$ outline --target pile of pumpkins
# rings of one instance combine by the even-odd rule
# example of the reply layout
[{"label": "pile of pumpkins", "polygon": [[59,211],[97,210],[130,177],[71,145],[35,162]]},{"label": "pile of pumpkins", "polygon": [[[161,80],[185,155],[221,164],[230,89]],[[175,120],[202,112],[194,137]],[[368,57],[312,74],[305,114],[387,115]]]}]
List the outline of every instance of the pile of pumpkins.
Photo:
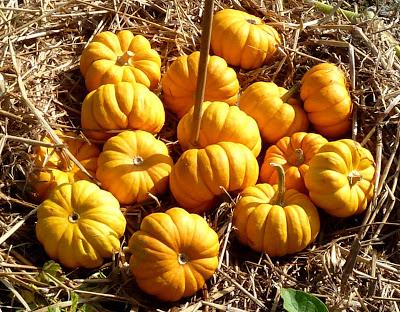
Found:
[{"label": "pile of pumpkins", "polygon": [[[255,16],[232,9],[224,9],[214,15],[211,44],[213,55],[208,58],[206,85],[198,142],[193,143],[193,109],[199,62],[199,52],[181,56],[174,60],[162,78],[160,56],[143,36],[124,30],[114,33],[107,31],[97,34],[84,50],[80,60],[80,68],[89,92],[82,105],[81,125],[87,138],[106,141],[102,149],[73,133],[57,131],[64,143],[84,168],[100,182],[100,186],[94,183],[58,149],[39,147],[35,153],[35,165],[41,169],[31,177],[32,186],[42,200],[37,215],[36,234],[48,255],[68,268],[94,268],[100,266],[105,258],[120,250],[120,239],[125,232],[126,222],[119,205],[131,205],[165,193],[169,190],[179,206],[163,212],[149,214],[142,221],[140,228],[129,240],[130,270],[140,288],[162,300],[173,301],[192,295],[212,276],[218,265],[219,244],[217,235],[201,215],[218,207],[219,197],[229,191],[240,195],[234,207],[233,224],[238,240],[258,252],[264,252],[273,257],[288,255],[301,251],[314,241],[320,230],[319,208],[336,217],[347,217],[364,212],[373,193],[374,175],[374,159],[369,151],[353,140],[342,138],[350,131],[352,105],[344,73],[332,63],[317,64],[304,75],[299,83],[300,99],[293,97],[297,88],[287,90],[271,82],[254,82],[239,95],[240,87],[235,70],[229,65],[246,70],[257,68],[277,57],[277,50],[281,40],[277,31]],[[171,111],[180,119],[177,129],[177,137],[183,152],[174,165],[166,144],[154,136],[164,127],[165,109]],[[263,143],[269,145],[260,168],[257,159]],[[162,100],[153,92],[161,80]],[[307,132],[311,125],[315,132]]]}]

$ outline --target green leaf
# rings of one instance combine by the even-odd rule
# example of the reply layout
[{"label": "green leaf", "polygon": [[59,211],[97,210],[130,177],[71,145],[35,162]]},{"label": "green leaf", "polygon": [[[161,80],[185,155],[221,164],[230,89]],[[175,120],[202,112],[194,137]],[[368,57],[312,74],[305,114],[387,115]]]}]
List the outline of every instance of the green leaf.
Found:
[{"label": "green leaf", "polygon": [[[50,283],[51,281],[54,285],[54,279],[59,280],[57,281],[63,282],[65,279],[65,275],[63,274],[62,267],[56,262],[52,260],[48,261],[43,265],[42,270],[39,276],[39,280],[43,282]],[[51,278],[49,277],[53,277],[53,279]]]},{"label": "green leaf", "polygon": [[77,310],[79,299],[79,295],[74,292],[71,292],[71,301],[72,303],[70,308],[70,312],[76,312]]},{"label": "green leaf", "polygon": [[50,312],[61,312],[60,308],[57,306],[51,306],[49,307],[48,307],[47,311]]},{"label": "green leaf", "polygon": [[288,312],[329,312],[325,304],[319,299],[314,296],[302,291],[297,290],[289,288],[281,288],[281,297],[283,300],[283,308]]}]

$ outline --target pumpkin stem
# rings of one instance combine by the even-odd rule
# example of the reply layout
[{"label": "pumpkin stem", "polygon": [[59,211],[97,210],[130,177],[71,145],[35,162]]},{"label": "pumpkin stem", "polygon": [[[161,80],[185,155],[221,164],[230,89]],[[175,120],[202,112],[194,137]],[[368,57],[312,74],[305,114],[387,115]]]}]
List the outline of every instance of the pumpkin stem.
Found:
[{"label": "pumpkin stem", "polygon": [[128,50],[123,54],[120,56],[118,56],[116,63],[121,66],[128,65],[129,65],[129,62],[130,58],[134,56],[136,54],[133,52]]},{"label": "pumpkin stem", "polygon": [[186,254],[182,253],[179,253],[178,256],[178,263],[182,265],[184,265],[188,263],[189,261],[189,259]]},{"label": "pumpkin stem", "polygon": [[362,178],[361,174],[356,170],[354,170],[350,172],[348,176],[348,180],[350,184],[350,186],[352,186],[361,180]]},{"label": "pumpkin stem", "polygon": [[282,206],[284,205],[284,195],[286,191],[285,186],[285,174],[284,169],[281,164],[274,163],[270,163],[271,166],[275,168],[278,174],[278,188],[277,199],[276,204]]},{"label": "pumpkin stem", "polygon": [[75,223],[79,220],[80,216],[78,213],[74,212],[72,212],[71,215],[69,215],[68,219],[70,223]]},{"label": "pumpkin stem", "polygon": [[133,164],[135,165],[139,165],[143,164],[144,160],[141,156],[135,156],[133,159]]},{"label": "pumpkin stem", "polygon": [[294,164],[295,166],[299,166],[303,164],[305,160],[304,151],[300,148],[299,148],[295,150],[296,160]]},{"label": "pumpkin stem", "polygon": [[202,104],[204,100],[205,87],[206,83],[207,69],[210,45],[213,14],[214,0],[205,0],[204,6],[203,21],[201,38],[200,49],[200,56],[198,70],[198,74],[196,88],[194,110],[193,116],[192,133],[192,144],[196,147],[198,143],[200,131],[200,127],[202,114]]},{"label": "pumpkin stem", "polygon": [[291,98],[293,94],[294,94],[299,90],[300,86],[300,82],[298,82],[290,88],[286,93],[281,96],[281,100],[285,103]]},{"label": "pumpkin stem", "polygon": [[253,19],[247,19],[246,21],[250,24],[255,25],[258,23]]}]

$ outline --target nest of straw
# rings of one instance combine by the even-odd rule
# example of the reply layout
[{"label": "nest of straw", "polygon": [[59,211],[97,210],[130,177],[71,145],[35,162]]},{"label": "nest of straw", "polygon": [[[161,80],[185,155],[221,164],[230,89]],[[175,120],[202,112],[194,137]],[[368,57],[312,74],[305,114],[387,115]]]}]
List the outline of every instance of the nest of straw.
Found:
[{"label": "nest of straw", "polygon": [[[350,21],[338,10],[327,15],[322,14],[307,1],[216,0],[216,9],[231,7],[245,10],[264,19],[279,30],[284,39],[277,62],[252,71],[237,71],[242,88],[255,81],[272,81],[289,88],[312,66],[320,62],[328,61],[338,64],[346,73],[351,85],[351,95],[355,105],[352,136],[375,154],[377,174],[375,195],[366,213],[357,217],[340,220],[321,214],[322,228],[317,242],[305,251],[287,258],[271,259],[266,255],[255,253],[239,244],[234,238],[231,220],[234,198],[225,202],[206,218],[219,235],[221,244],[220,264],[217,273],[195,296],[173,304],[160,303],[140,292],[129,273],[124,252],[97,270],[62,271],[60,267],[50,265],[51,274],[43,274],[47,256],[35,238],[34,231],[36,206],[33,202],[26,179],[33,167],[29,155],[46,132],[46,127],[80,131],[80,106],[87,92],[79,70],[79,57],[82,50],[95,34],[103,30],[129,29],[148,38],[161,55],[163,72],[177,56],[199,49],[202,9],[201,0],[188,1],[176,0],[104,1],[68,0],[64,1],[0,0],[0,127],[0,148],[2,165],[0,169],[0,310],[39,310],[76,309],[76,305],[83,311],[192,311],[203,310],[240,311],[281,311],[280,291],[281,287],[291,287],[311,293],[323,300],[331,311],[399,311],[400,299],[400,206],[398,181],[400,170],[399,82],[400,62],[391,38],[400,38],[398,25],[400,10],[396,1],[379,1],[380,6],[374,6],[375,15]],[[128,220],[128,228],[123,246],[146,214],[173,206],[173,200],[168,196],[140,205],[123,208]],[[167,142],[176,160],[180,152],[176,139],[176,119],[170,113],[160,137]],[[340,8],[357,9],[356,4],[351,6],[339,0]],[[372,5],[366,1],[359,1],[360,5]]]}]

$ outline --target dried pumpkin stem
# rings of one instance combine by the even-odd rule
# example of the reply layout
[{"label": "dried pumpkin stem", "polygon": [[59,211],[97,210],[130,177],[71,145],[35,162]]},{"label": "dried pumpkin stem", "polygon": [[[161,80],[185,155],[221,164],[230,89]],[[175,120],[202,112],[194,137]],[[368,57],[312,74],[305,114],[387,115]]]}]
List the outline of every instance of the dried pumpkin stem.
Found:
[{"label": "dried pumpkin stem", "polygon": [[123,54],[117,58],[117,62],[116,63],[121,66],[123,66],[129,64],[129,59],[134,56],[134,52],[128,50]]},{"label": "dried pumpkin stem", "polygon": [[361,174],[356,170],[354,170],[350,172],[348,176],[348,180],[351,186],[352,186],[361,180],[362,178]]},{"label": "dried pumpkin stem", "polygon": [[72,212],[68,217],[69,222],[72,223],[76,223],[79,219],[80,217],[78,213],[74,212]]},{"label": "dried pumpkin stem", "polygon": [[190,261],[189,260],[186,254],[182,253],[179,253],[178,256],[178,263],[182,265],[186,264]]},{"label": "dried pumpkin stem", "polygon": [[135,165],[139,165],[143,164],[144,160],[141,156],[135,156],[133,159],[133,164]]},{"label": "dried pumpkin stem", "polygon": [[303,164],[305,160],[304,151],[300,148],[299,148],[295,150],[296,158],[296,160],[295,165],[298,166]]},{"label": "dried pumpkin stem", "polygon": [[281,100],[286,103],[289,99],[290,98],[298,91],[300,87],[300,83],[298,82],[290,88],[286,93],[281,96]]},{"label": "dried pumpkin stem", "polygon": [[213,14],[214,0],[205,0],[204,8],[203,23],[203,27],[201,39],[199,64],[197,81],[197,85],[195,97],[194,111],[193,115],[192,142],[193,146],[197,146],[198,141],[199,139],[202,110],[202,104],[204,100],[205,86],[206,82],[207,68],[210,45],[212,24]]},{"label": "dried pumpkin stem", "polygon": [[285,174],[284,169],[282,166],[282,165],[275,163],[270,163],[271,166],[274,167],[277,172],[278,176],[278,191],[276,204],[282,206],[284,205],[284,195],[286,191],[285,186]]}]

